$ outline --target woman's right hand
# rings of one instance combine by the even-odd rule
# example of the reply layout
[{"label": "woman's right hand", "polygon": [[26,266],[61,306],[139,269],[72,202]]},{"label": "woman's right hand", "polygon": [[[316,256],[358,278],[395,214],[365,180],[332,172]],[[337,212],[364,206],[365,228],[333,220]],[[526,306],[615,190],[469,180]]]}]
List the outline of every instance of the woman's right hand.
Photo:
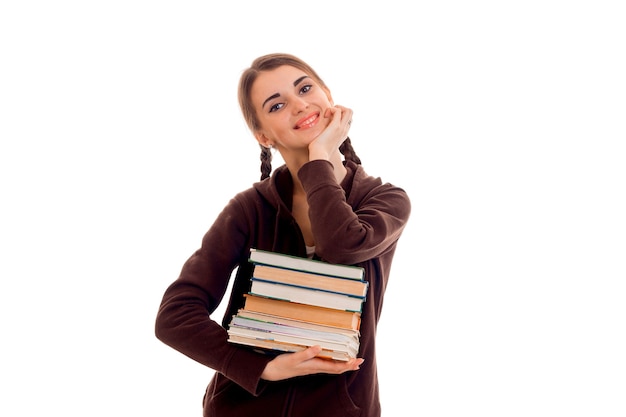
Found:
[{"label": "woman's right hand", "polygon": [[360,358],[352,359],[346,362],[329,360],[316,357],[323,349],[319,346],[313,346],[302,351],[293,353],[280,354],[267,364],[260,378],[270,381],[277,381],[299,376],[322,373],[333,374],[340,374],[349,371],[358,370],[364,359]]}]

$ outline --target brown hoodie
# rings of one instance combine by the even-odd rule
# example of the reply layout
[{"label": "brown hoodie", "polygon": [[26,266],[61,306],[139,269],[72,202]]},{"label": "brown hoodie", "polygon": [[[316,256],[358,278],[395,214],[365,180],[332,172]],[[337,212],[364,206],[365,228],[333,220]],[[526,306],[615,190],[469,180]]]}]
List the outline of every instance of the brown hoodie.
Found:
[{"label": "brown hoodie", "polygon": [[[277,168],[271,177],[238,194],[228,203],[204,237],[200,248],[185,263],[179,277],[167,288],[157,315],[155,329],[158,339],[216,372],[207,389],[204,401],[204,416],[231,417],[237,416],[272,417],[294,416],[335,417],[376,417],[381,415],[376,362],[375,335],[383,304],[384,293],[397,243],[409,217],[411,208],[409,199],[404,190],[367,175],[360,165],[346,161],[347,174],[340,186],[336,183],[330,162],[319,160],[306,163],[297,173],[307,194],[312,229],[316,244],[315,250],[316,258],[329,262],[363,267],[369,284],[368,295],[363,306],[359,357],[366,359],[359,370],[338,375],[313,375],[276,382],[263,381],[260,376],[271,357],[228,342],[226,327],[232,316],[244,303],[244,295],[249,289],[252,265],[247,261],[251,247],[306,257],[306,247],[299,228],[290,211],[292,179],[285,165]],[[226,312],[220,323],[211,316],[222,300],[233,271],[236,272]]]}]

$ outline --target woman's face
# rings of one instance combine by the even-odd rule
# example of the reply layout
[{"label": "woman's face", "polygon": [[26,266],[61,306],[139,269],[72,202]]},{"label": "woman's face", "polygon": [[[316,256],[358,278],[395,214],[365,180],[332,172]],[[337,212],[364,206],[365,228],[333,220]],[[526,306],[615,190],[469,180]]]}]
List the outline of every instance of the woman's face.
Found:
[{"label": "woman's face", "polygon": [[325,111],[333,105],[330,93],[300,69],[285,65],[270,71],[260,73],[254,83],[251,90],[251,99],[259,121],[260,129],[255,135],[258,141],[264,146],[273,145],[281,151],[285,150],[306,148],[329,124],[330,119],[324,117]]}]

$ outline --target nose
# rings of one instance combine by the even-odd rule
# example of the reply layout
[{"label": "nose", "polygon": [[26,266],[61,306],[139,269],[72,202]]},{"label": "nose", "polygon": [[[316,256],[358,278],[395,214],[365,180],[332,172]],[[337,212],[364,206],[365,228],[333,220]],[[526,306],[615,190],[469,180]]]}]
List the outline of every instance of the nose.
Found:
[{"label": "nose", "polygon": [[292,99],[292,104],[293,104],[292,108],[295,114],[305,111],[309,106],[309,103],[303,97],[298,95],[294,95]]}]

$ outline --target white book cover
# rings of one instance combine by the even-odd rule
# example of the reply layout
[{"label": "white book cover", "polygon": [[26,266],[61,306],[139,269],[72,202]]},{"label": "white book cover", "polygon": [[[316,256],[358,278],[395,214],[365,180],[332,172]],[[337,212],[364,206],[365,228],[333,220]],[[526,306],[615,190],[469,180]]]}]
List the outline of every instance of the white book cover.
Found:
[{"label": "white book cover", "polygon": [[252,279],[250,294],[257,295],[300,303],[341,310],[346,311],[361,312],[362,308],[363,299],[346,295],[287,285],[280,284],[254,279]]}]

